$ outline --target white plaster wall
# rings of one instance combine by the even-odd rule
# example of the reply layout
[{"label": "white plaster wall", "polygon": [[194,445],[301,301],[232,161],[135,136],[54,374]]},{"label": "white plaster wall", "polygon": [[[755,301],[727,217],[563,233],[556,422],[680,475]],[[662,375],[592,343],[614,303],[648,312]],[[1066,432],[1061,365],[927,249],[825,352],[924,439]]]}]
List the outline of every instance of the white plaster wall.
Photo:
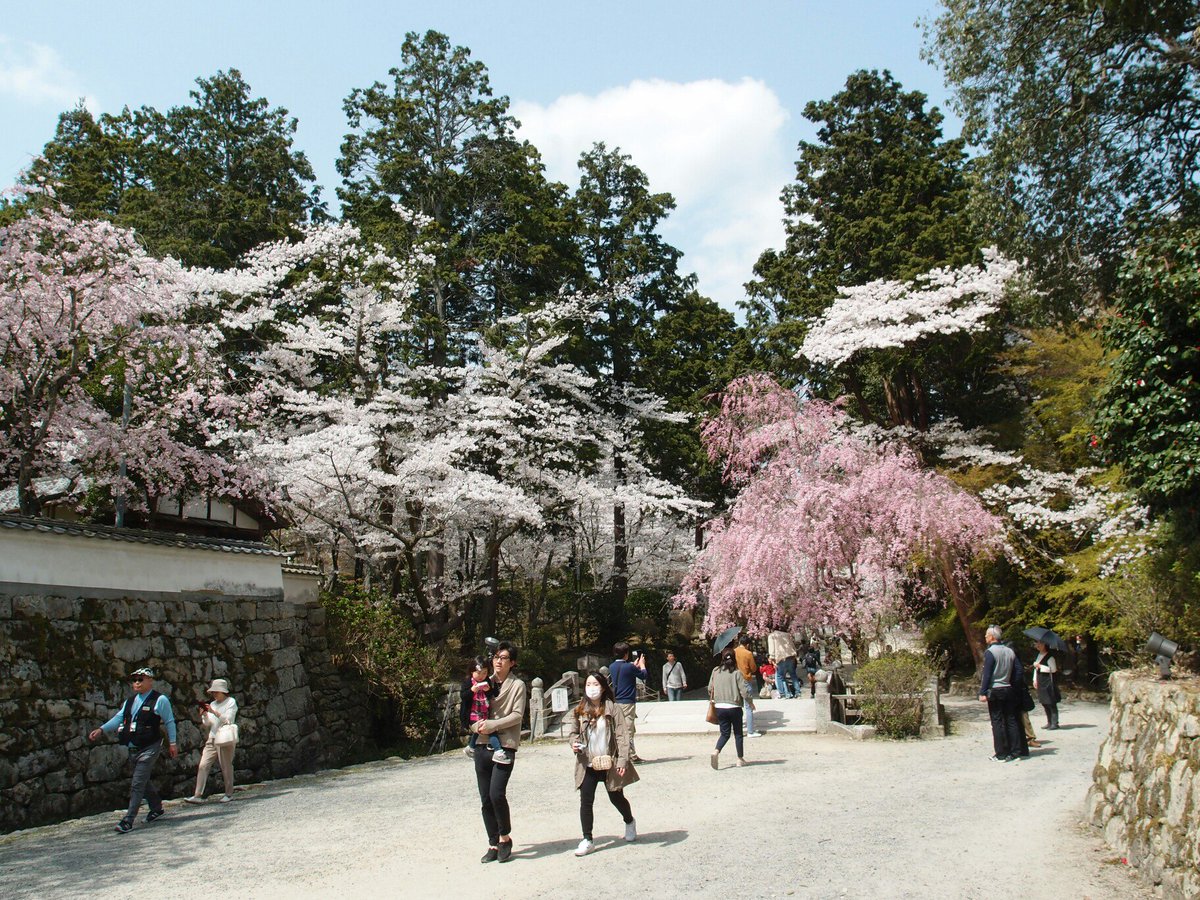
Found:
[{"label": "white plaster wall", "polygon": [[110,591],[216,593],[234,596],[281,598],[284,592],[280,556],[239,553],[193,547],[170,547],[90,537],[5,528],[0,528],[0,582]]},{"label": "white plaster wall", "polygon": [[314,601],[318,599],[321,579],[319,575],[284,571],[282,577],[284,599],[294,603],[305,603]]}]

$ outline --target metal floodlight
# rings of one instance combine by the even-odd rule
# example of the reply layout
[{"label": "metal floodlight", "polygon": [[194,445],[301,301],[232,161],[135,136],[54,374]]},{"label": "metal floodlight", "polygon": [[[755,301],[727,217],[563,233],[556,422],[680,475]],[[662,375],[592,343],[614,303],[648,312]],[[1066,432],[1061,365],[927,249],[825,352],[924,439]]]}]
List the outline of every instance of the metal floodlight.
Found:
[{"label": "metal floodlight", "polygon": [[486,650],[489,655],[494,655],[497,651],[499,647],[500,641],[494,637],[489,636],[484,638],[484,643]]},{"label": "metal floodlight", "polygon": [[1155,659],[1160,669],[1160,680],[1170,680],[1172,676],[1170,670],[1172,658],[1178,653],[1178,644],[1164,637],[1156,632],[1152,632],[1145,646],[1148,652],[1155,654]]}]

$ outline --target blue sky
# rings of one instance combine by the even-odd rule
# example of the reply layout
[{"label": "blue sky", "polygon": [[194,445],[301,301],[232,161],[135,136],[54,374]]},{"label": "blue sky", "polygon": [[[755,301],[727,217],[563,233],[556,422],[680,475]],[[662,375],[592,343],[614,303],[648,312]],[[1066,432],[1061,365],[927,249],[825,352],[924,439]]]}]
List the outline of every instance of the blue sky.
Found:
[{"label": "blue sky", "polygon": [[9,184],[52,135],[58,113],[83,97],[93,112],[148,105],[163,109],[184,103],[195,78],[235,66],[255,91],[300,120],[295,144],[307,154],[333,207],[338,179],[334,166],[346,125],[341,103],[351,90],[387,78],[407,31],[441,30],[488,67],[494,92],[509,96],[526,136],[542,151],[550,176],[574,185],[577,156],[597,139],[622,148],[647,172],[653,189],[673,192],[679,206],[662,230],[685,254],[683,268],[698,273],[702,291],[732,309],[760,251],[782,243],[780,189],[793,178],[797,142],[815,134],[801,113],[808,100],[830,97],[859,68],[888,68],[906,88],[923,90],[948,116],[947,135],[958,133],[939,71],[920,59],[922,35],[914,23],[937,13],[936,0],[778,0],[751,2],[692,0],[607,0],[603,3],[451,0],[436,2],[313,2],[104,3],[57,0],[53,3],[4,3],[0,37],[0,183]]}]

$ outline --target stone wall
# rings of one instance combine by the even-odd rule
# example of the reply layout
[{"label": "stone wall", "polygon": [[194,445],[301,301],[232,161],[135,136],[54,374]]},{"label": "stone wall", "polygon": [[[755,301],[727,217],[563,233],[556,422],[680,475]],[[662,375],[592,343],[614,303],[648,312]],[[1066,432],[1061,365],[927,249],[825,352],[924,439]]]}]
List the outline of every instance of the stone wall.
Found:
[{"label": "stone wall", "polygon": [[1163,896],[1171,898],[1192,898],[1200,896],[1200,683],[1194,678],[1185,681],[1163,682],[1123,672],[1111,676],[1112,699],[1109,734],[1102,743],[1086,805],[1091,823],[1103,830],[1105,840],[1151,883],[1159,885]]},{"label": "stone wall", "polygon": [[[0,595],[0,832],[125,806],[128,792],[127,751],[108,738],[89,744],[86,734],[110,717],[130,691],[125,676],[135,668],[150,663],[157,671],[156,687],[171,698],[178,724],[179,758],[170,760],[164,755],[156,770],[155,783],[167,798],[191,794],[201,746],[196,707],[212,677],[227,677],[240,706],[240,742],[235,758],[235,779],[240,783],[276,778],[365,758],[372,754],[371,717],[361,685],[332,665],[325,636],[324,611],[316,604],[298,605],[278,599],[217,597],[115,598]],[[221,782],[216,767],[209,780],[209,791]]]}]

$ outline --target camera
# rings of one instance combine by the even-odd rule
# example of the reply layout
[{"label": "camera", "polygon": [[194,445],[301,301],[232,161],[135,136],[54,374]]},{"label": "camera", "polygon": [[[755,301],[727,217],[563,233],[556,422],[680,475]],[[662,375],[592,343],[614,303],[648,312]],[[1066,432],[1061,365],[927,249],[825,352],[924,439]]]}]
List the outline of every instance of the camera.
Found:
[{"label": "camera", "polygon": [[630,655],[632,660],[637,660],[641,654],[639,650],[632,650]]}]

